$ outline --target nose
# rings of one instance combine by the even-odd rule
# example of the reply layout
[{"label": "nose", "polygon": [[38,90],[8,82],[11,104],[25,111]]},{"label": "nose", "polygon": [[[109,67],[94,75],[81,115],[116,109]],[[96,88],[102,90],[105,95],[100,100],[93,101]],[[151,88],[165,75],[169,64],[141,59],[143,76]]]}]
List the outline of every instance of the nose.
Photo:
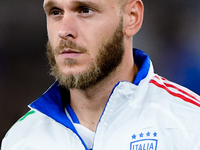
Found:
[{"label": "nose", "polygon": [[73,16],[68,15],[64,15],[60,23],[60,25],[58,29],[58,33],[59,37],[66,40],[70,38],[75,39],[77,36],[77,31],[75,18],[73,18]]}]

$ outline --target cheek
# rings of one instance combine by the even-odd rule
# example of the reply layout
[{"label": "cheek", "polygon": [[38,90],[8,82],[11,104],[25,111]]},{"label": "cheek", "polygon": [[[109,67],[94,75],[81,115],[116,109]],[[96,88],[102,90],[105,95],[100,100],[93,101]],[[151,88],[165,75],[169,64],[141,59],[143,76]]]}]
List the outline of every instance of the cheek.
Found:
[{"label": "cheek", "polygon": [[99,26],[94,26],[93,28],[89,30],[90,32],[91,33],[87,36],[92,38],[89,39],[92,41],[89,41],[91,45],[92,43],[95,44],[96,48],[100,49],[99,48],[103,45],[102,44],[107,42],[112,36],[116,29],[118,25],[118,22],[113,22],[111,23],[107,23],[109,24],[101,23],[97,25]]},{"label": "cheek", "polygon": [[100,30],[94,29],[89,31],[91,32],[89,33],[88,33],[86,37],[83,37],[86,39],[82,40],[86,42],[84,44],[88,43],[87,44],[87,49],[91,59],[90,60],[90,61],[94,61],[95,63],[96,59],[96,58],[99,52],[99,50],[102,46],[103,43],[107,40],[107,36],[106,34],[101,32],[96,32]]},{"label": "cheek", "polygon": [[51,34],[52,30],[52,29],[50,25],[49,21],[47,21],[47,30],[48,38],[51,39],[51,36],[52,32]]},{"label": "cheek", "polygon": [[47,30],[48,38],[53,48],[55,48],[57,45],[59,41],[58,42],[58,38],[59,40],[56,27],[51,26],[47,25]]}]

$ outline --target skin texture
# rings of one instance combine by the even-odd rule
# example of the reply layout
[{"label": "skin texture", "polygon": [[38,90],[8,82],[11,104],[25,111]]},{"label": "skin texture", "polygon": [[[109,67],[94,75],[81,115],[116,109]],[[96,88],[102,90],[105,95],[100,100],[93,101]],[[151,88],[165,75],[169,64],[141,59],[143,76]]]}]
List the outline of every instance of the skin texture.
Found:
[{"label": "skin texture", "polygon": [[[120,81],[126,81],[133,82],[138,70],[134,63],[132,51],[132,36],[136,34],[142,25],[143,11],[143,3],[139,0],[122,1],[114,0],[44,0],[44,8],[47,18],[47,27],[49,40],[48,45],[48,55],[50,63],[52,67],[52,74],[59,80],[61,84],[69,88],[71,97],[70,101],[70,105],[76,114],[81,124],[94,131],[96,130],[97,124],[114,85]],[[90,72],[89,78],[85,78],[81,77],[82,82],[78,79],[81,75],[85,76]],[[67,80],[71,78],[69,82]]]}]

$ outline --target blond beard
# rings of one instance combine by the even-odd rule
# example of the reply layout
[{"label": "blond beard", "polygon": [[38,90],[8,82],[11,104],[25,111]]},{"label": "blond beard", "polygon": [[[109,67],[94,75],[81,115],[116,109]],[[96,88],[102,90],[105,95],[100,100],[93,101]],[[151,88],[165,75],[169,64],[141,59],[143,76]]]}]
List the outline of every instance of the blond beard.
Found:
[{"label": "blond beard", "polygon": [[[106,43],[102,43],[101,49],[100,47],[95,64],[94,61],[89,67],[89,69],[83,72],[76,74],[66,75],[61,71],[57,65],[55,58],[55,52],[63,49],[63,47],[68,47],[76,49],[80,51],[82,51],[86,52],[87,50],[81,47],[70,41],[65,41],[64,43],[62,39],[61,42],[57,48],[53,49],[49,41],[47,44],[47,54],[51,68],[51,75],[52,75],[57,79],[59,83],[67,88],[72,89],[74,88],[79,89],[85,89],[98,83],[106,77],[117,68],[122,61],[124,53],[123,34],[123,20],[122,16],[118,26],[112,36]],[[75,61],[69,59],[65,61],[65,65],[68,66],[72,67],[74,65]]]}]

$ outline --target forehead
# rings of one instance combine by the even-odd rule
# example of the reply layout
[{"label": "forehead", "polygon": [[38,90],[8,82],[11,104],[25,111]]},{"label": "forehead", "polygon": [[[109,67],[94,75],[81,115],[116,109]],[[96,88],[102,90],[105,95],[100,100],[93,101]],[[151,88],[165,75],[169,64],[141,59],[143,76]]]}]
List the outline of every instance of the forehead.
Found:
[{"label": "forehead", "polygon": [[44,0],[43,6],[45,7],[43,8],[49,7],[55,5],[61,5],[63,6],[68,5],[83,4],[93,4],[100,5],[109,6],[109,4],[113,5],[117,3],[116,2],[120,1],[118,0]]}]

